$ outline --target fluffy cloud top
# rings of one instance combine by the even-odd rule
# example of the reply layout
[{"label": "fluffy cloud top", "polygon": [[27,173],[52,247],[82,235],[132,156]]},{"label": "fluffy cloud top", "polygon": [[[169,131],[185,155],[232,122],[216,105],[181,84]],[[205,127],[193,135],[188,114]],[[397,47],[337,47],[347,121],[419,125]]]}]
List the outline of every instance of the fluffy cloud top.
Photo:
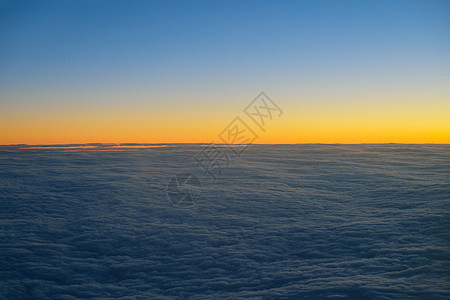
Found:
[{"label": "fluffy cloud top", "polygon": [[[83,151],[65,152],[52,150],[0,151],[0,234],[0,294],[6,299],[143,298],[166,299],[180,298],[203,299],[237,298],[370,299],[414,298],[445,299],[450,298],[450,213],[450,146],[380,145],[252,145],[239,158],[230,154],[230,167],[213,181],[195,163],[194,157],[201,146],[176,146],[128,151]],[[193,172],[202,181],[202,193],[193,207],[177,208],[168,199],[165,188],[170,176],[185,172]]]}]

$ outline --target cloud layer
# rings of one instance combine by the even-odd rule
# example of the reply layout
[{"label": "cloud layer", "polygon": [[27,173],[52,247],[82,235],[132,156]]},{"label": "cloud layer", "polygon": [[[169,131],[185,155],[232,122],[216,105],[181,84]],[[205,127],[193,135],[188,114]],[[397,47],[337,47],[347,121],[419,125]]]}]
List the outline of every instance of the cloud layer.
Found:
[{"label": "cloud layer", "polygon": [[[198,145],[179,145],[166,147],[128,151],[87,151],[66,152],[42,149],[12,152],[0,151],[0,195],[2,206],[0,213],[0,293],[5,299],[36,298],[155,298],[159,299],[188,298],[194,299],[227,298],[280,298],[327,299],[345,298],[368,299],[449,299],[450,272],[450,146],[433,145],[252,145],[238,158],[230,152],[230,167],[214,180],[203,174],[193,158],[202,148]],[[191,208],[174,207],[167,197],[165,188],[171,175],[193,172],[202,181],[202,194]]]}]

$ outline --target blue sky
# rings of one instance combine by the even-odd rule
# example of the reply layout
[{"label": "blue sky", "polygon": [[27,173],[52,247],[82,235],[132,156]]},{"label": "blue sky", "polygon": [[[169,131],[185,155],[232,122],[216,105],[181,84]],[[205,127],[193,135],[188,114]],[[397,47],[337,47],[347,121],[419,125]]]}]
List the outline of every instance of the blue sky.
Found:
[{"label": "blue sky", "polygon": [[65,81],[60,78],[61,72],[68,76],[67,80],[83,81],[98,76],[105,76],[123,83],[139,79],[142,74],[151,75],[168,69],[174,71],[190,70],[194,75],[201,76],[206,72],[231,75],[244,68],[250,68],[245,73],[259,77],[262,70],[275,71],[289,67],[307,68],[319,64],[332,72],[339,68],[359,67],[361,59],[369,69],[377,69],[388,63],[394,68],[411,65],[421,66],[424,62],[445,58],[449,46],[450,22],[446,17],[450,11],[450,4],[445,1],[131,1],[8,1],[2,4],[1,36],[2,79],[9,78],[8,83],[17,84],[53,81]]}]

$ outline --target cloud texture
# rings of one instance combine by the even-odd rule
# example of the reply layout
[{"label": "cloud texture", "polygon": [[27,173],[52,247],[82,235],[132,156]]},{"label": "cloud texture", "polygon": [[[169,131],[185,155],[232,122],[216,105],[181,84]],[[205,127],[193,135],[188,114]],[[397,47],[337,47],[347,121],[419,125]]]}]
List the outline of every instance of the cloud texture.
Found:
[{"label": "cloud texture", "polygon": [[[322,299],[448,299],[450,295],[450,145],[252,145],[239,157],[230,155],[230,167],[215,180],[205,176],[193,158],[202,148],[198,145],[176,145],[167,147],[126,151],[83,151],[65,152],[52,149],[19,150],[12,147],[0,148],[0,295],[7,299],[144,298],[164,299],[183,298],[199,299],[240,298],[270,299],[285,298]],[[194,172],[202,182],[202,194],[191,208],[174,207],[167,197],[165,187],[172,174]]]}]

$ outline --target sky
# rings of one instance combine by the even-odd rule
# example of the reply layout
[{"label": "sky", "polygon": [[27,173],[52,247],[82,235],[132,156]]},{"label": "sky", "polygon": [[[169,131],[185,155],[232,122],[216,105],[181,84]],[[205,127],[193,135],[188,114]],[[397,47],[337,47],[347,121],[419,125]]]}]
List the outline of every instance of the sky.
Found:
[{"label": "sky", "polygon": [[263,90],[283,111],[283,115],[271,121],[265,132],[254,128],[258,137],[255,143],[450,143],[450,1],[170,1],[84,1],[0,1],[0,144],[137,143],[201,143],[219,140],[218,136],[236,116],[245,116],[243,109]]}]

